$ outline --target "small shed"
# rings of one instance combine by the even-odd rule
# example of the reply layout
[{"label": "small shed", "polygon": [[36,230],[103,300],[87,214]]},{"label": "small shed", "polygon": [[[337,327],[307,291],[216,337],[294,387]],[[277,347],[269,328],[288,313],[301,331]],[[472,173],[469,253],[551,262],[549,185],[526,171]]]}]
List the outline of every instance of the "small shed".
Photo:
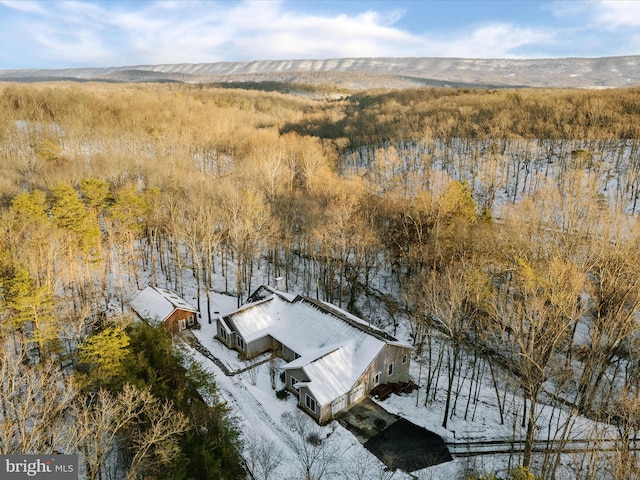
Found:
[{"label": "small shed", "polygon": [[198,310],[183,299],[175,292],[164,288],[148,286],[143,290],[130,302],[130,306],[141,319],[154,326],[163,325],[172,333],[176,333],[182,330],[189,329],[199,329],[200,326],[197,320]]}]

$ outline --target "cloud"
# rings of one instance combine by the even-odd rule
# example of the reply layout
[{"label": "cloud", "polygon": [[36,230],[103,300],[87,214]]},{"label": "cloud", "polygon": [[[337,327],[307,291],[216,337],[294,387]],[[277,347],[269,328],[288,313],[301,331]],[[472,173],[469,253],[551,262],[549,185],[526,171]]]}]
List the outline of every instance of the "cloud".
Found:
[{"label": "cloud", "polygon": [[35,1],[16,1],[0,0],[0,5],[8,8],[14,10],[25,13],[34,14],[42,14],[45,12],[45,8],[39,3]]},{"label": "cloud", "polygon": [[[439,56],[489,58],[532,57],[531,52],[550,52],[557,41],[571,46],[570,40],[547,28],[531,26],[523,27],[515,23],[481,23],[438,34],[431,32],[413,33],[399,26],[409,12],[395,8],[393,3],[373,3],[377,10],[365,7],[357,12],[358,3],[351,4],[351,13],[340,12],[340,2],[332,3],[332,13],[307,10],[305,2],[263,1],[211,1],[91,2],[57,1],[36,2],[0,0],[0,10],[10,11],[12,20],[0,20],[0,30],[10,31],[16,42],[33,46],[30,54],[40,62],[45,58],[53,66],[94,66],[265,60],[393,56]],[[600,10],[600,20],[612,26],[640,24],[640,2],[581,2],[555,3],[556,14],[563,8],[580,8],[583,16]]]},{"label": "cloud", "polygon": [[559,45],[570,51],[572,56],[601,56],[624,55],[637,55],[640,48],[640,34],[637,29],[640,25],[640,2],[634,1],[599,0],[582,2],[570,1],[552,2],[549,9],[554,16],[562,21],[563,27],[558,32]]},{"label": "cloud", "polygon": [[526,28],[506,23],[493,23],[479,26],[466,32],[457,32],[445,38],[440,38],[431,42],[431,50],[436,52],[434,56],[468,57],[481,58],[506,58],[529,57],[532,55],[518,52],[526,48],[535,46],[540,49],[542,45],[548,45],[556,38],[553,33],[544,29]]},{"label": "cloud", "polygon": [[594,18],[597,23],[604,28],[609,29],[617,29],[623,27],[640,27],[640,2],[635,1],[607,0],[597,2],[593,5],[594,9]]}]

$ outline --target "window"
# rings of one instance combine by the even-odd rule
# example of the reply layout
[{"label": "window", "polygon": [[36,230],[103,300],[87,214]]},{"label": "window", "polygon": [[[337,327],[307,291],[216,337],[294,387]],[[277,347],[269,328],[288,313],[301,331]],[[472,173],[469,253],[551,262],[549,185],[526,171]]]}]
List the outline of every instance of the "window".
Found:
[{"label": "window", "polygon": [[305,404],[307,408],[315,413],[316,409],[316,403],[314,399],[307,394],[305,394]]},{"label": "window", "polygon": [[389,363],[388,370],[388,376],[391,376],[393,373],[393,368],[394,364],[392,362],[390,365]]},{"label": "window", "polygon": [[236,342],[239,348],[240,347],[243,351],[245,347],[245,343],[243,339],[243,338],[239,337],[236,337]]},{"label": "window", "polygon": [[402,357],[402,363],[403,365],[406,364],[407,360],[407,356],[405,353]]},{"label": "window", "polygon": [[374,379],[374,386],[377,386],[380,382],[380,374],[379,372],[375,374]]},{"label": "window", "polygon": [[184,319],[179,319],[178,322],[178,330],[180,331],[185,329],[186,327],[186,323]]},{"label": "window", "polygon": [[295,387],[295,384],[299,382],[298,381],[295,377],[291,376],[290,379],[290,383],[292,388],[294,388],[297,392],[298,388]]},{"label": "window", "polygon": [[193,326],[195,321],[194,316],[192,315],[188,317],[188,322],[186,323],[190,326]]},{"label": "window", "polygon": [[220,330],[220,334],[222,338],[222,339],[226,341],[228,338],[227,332],[225,328],[223,326]]}]

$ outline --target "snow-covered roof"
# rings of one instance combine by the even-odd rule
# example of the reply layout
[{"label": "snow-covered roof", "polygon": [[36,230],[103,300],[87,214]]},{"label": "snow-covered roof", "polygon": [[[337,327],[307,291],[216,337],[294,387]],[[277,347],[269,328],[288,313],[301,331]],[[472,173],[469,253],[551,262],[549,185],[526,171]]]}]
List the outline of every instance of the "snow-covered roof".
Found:
[{"label": "snow-covered roof", "polygon": [[188,303],[174,292],[164,288],[148,286],[137,295],[129,304],[139,316],[145,320],[156,326],[162,323],[177,309],[197,313],[197,309]]},{"label": "snow-covered roof", "polygon": [[272,293],[290,302],[292,302],[296,299],[297,295],[282,291],[276,289],[268,285],[262,285],[253,293],[250,299],[251,301],[256,300],[260,300],[271,297]]},{"label": "snow-covered roof", "polygon": [[301,356],[286,365],[285,369],[302,368],[309,379],[308,387],[318,402],[323,406],[349,391],[387,343],[400,344],[396,339],[377,329],[370,328],[365,322],[331,305],[297,295],[291,300],[276,293],[254,304],[249,304],[225,318],[248,343],[269,335]]},{"label": "snow-covered roof", "polygon": [[326,405],[351,390],[370,363],[374,360],[384,344],[378,349],[365,350],[357,349],[354,341],[350,341],[339,348],[306,364],[303,369],[310,382],[309,388],[320,405]]}]

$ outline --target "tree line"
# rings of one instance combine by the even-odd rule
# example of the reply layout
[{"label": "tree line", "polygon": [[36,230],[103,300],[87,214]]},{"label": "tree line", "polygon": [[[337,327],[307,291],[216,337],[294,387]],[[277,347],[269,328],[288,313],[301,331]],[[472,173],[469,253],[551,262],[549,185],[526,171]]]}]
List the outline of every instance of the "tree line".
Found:
[{"label": "tree line", "polygon": [[[433,89],[360,93],[338,100],[320,100],[280,93],[217,88],[213,86],[62,84],[5,85],[0,88],[0,229],[0,281],[3,346],[16,366],[29,359],[35,377],[53,375],[65,380],[71,365],[76,371],[67,393],[83,392],[85,405],[118,405],[125,384],[151,396],[144,405],[161,415],[170,400],[172,411],[180,411],[178,400],[144,382],[116,373],[140,347],[132,348],[137,332],[123,320],[124,307],[145,277],[183,293],[187,276],[195,281],[198,299],[210,294],[215,274],[225,277],[225,290],[243,301],[255,286],[282,276],[288,288],[329,301],[396,333],[406,318],[422,375],[419,396],[426,406],[437,399],[443,400],[442,426],[455,416],[472,418],[478,405],[480,382],[488,377],[502,422],[514,413],[513,435],[526,437],[525,453],[518,461],[551,479],[562,461],[552,450],[535,463],[533,448],[543,401],[565,413],[549,419],[548,431],[555,441],[567,441],[583,416],[614,427],[619,432],[616,452],[584,454],[572,467],[583,477],[631,478],[638,461],[630,445],[637,431],[636,359],[639,255],[636,214],[638,89],[603,91],[535,90],[500,91]],[[117,435],[130,442],[128,465],[147,465],[149,451],[140,434],[122,426]],[[102,365],[90,356],[108,348],[115,363]],[[214,310],[209,300],[199,307],[206,319]],[[179,421],[175,438],[189,437]],[[101,468],[86,466],[98,476]]]}]

